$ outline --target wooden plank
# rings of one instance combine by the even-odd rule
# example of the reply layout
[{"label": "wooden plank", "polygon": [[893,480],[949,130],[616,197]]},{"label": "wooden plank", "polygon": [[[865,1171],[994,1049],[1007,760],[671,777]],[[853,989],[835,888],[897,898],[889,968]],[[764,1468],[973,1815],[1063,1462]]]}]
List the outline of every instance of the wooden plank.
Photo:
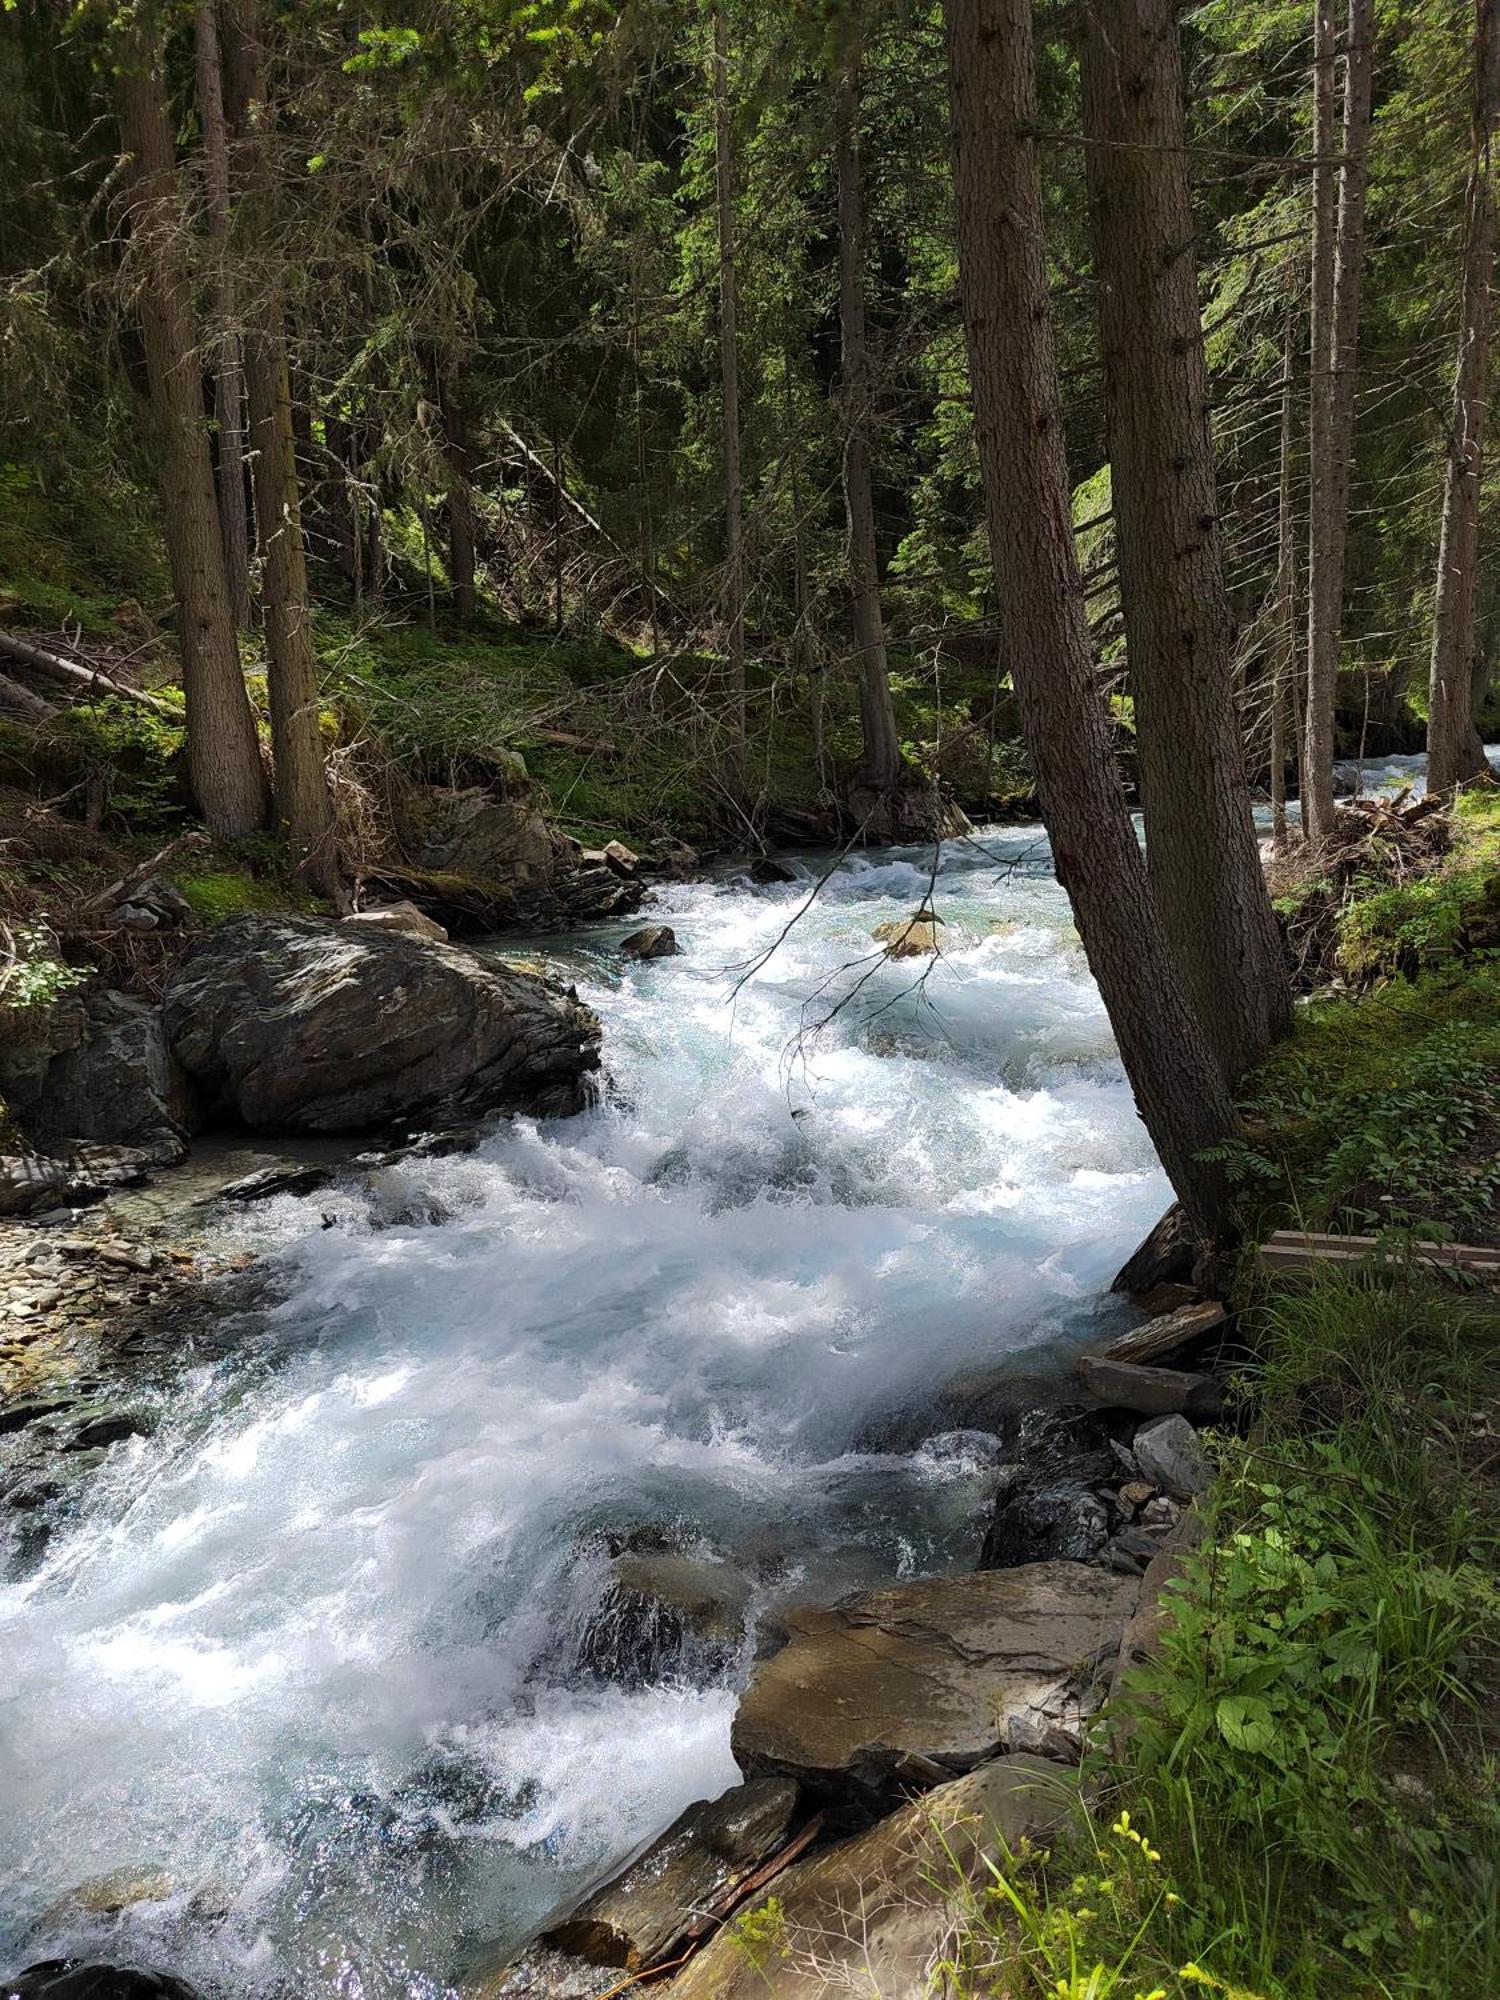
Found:
[{"label": "wooden plank", "polygon": [[1458,1271],[1486,1279],[1500,1278],[1500,1250],[1483,1246],[1425,1243],[1397,1246],[1383,1244],[1378,1238],[1315,1232],[1281,1231],[1274,1233],[1257,1251],[1257,1263],[1266,1274],[1282,1276],[1312,1275],[1320,1268],[1349,1268],[1366,1262],[1391,1267],[1411,1260],[1435,1270]]}]

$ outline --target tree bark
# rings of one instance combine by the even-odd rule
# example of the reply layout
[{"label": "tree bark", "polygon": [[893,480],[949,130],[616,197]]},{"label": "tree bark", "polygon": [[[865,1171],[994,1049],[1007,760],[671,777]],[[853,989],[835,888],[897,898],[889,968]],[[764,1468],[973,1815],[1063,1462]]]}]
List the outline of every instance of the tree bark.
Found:
[{"label": "tree bark", "polygon": [[243,363],[228,245],[231,211],[227,129],[224,111],[216,0],[199,0],[195,21],[198,108],[202,120],[209,234],[215,258],[215,415],[218,440],[217,484],[225,568],[233,615],[240,631],[249,628],[251,613],[249,516],[247,498]]},{"label": "tree bark", "polygon": [[859,783],[884,797],[895,791],[900,776],[901,756],[890,690],[880,589],[869,440],[872,389],[867,338],[864,206],[860,155],[858,55],[856,50],[841,63],[834,84],[839,250],[841,361],[848,566],[855,643],[863,752]]},{"label": "tree bark", "polygon": [[1287,720],[1293,709],[1292,684],[1297,665],[1297,593],[1292,464],[1294,437],[1294,378],[1295,312],[1289,301],[1284,320],[1278,491],[1278,553],[1275,593],[1275,621],[1272,640],[1270,783],[1273,849],[1278,855],[1287,851],[1289,840],[1286,804]]},{"label": "tree bark", "polygon": [[1313,137],[1315,154],[1310,425],[1311,492],[1308,585],[1309,623],[1304,772],[1306,831],[1313,842],[1326,840],[1333,828],[1335,720],[1350,481],[1371,109],[1374,0],[1349,0],[1342,135],[1334,221],[1333,141],[1334,39],[1332,0],[1315,0]]},{"label": "tree bark", "polygon": [[122,142],[130,157],[130,227],[140,275],[137,298],[158,448],[158,466],[168,553],[178,611],[190,784],[206,823],[220,837],[243,838],[266,823],[266,789],[255,724],[242,673],[227,582],[208,437],[205,424],[191,279],[184,250],[187,225],[180,193],[159,38],[138,32],[125,49],[117,84]]},{"label": "tree bark", "polygon": [[1173,0],[1088,0],[1082,52],[1083,112],[1122,605],[1135,710],[1149,873],[1168,940],[1201,1021],[1232,1083],[1290,1026],[1290,995],[1252,819],[1233,686],[1234,627],[1225,588],[1214,473],[1207,377],[1196,276],[1179,43]]},{"label": "tree bark", "polygon": [[746,734],[745,639],[745,591],[743,537],[743,502],[738,372],[738,304],[734,168],[728,82],[728,36],[723,0],[715,0],[712,10],[713,44],[712,78],[715,142],[716,217],[718,241],[726,558],[725,587],[726,646],[730,680],[730,764],[736,787],[742,781]]},{"label": "tree bark", "polygon": [[1224,1169],[1201,1155],[1233,1134],[1236,1120],[1224,1077],[1196,1017],[1168,946],[1130,816],[1093,667],[1074,538],[1047,283],[1032,53],[1031,0],[946,0],[957,210],[960,292],[969,352],[974,413],[999,598],[1002,649],[1010,662],[1027,745],[1035,767],[1058,875],[1066,889],[1145,1124],[1194,1227],[1210,1235],[1225,1223],[1228,1198]]},{"label": "tree bark", "polygon": [[1459,337],[1445,475],[1430,662],[1427,790],[1446,793],[1487,768],[1472,716],[1476,655],[1480,507],[1497,232],[1492,173],[1492,147],[1500,114],[1500,0],[1475,0],[1473,75],[1472,150],[1465,195]]},{"label": "tree bark", "polygon": [[[317,666],[313,646],[288,363],[278,271],[271,265],[259,271],[246,316],[245,363],[256,500],[262,543],[262,608],[266,639],[276,815],[297,871],[313,887],[338,900],[343,890],[320,724]],[[254,0],[232,0],[226,16],[226,68],[232,123],[241,157],[245,204],[251,209],[256,245],[264,248],[275,191],[275,169],[269,149],[270,111]]]},{"label": "tree bark", "polygon": [[443,432],[443,447],[449,482],[444,500],[449,549],[449,573],[456,615],[463,624],[473,620],[477,607],[475,533],[471,477],[472,464],[466,413],[452,373],[439,365],[437,378],[438,396]]}]

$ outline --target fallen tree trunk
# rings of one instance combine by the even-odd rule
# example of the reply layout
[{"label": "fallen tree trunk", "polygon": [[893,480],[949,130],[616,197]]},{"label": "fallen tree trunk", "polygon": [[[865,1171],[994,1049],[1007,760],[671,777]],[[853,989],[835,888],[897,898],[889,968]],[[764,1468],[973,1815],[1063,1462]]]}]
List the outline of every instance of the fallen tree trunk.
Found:
[{"label": "fallen tree trunk", "polygon": [[0,675],[0,712],[38,725],[58,713],[54,705],[7,676]]},{"label": "fallen tree trunk", "polygon": [[79,664],[4,631],[0,631],[0,655],[76,693],[85,694],[104,694],[131,701],[162,715],[174,713],[167,704],[146,692],[119,681],[98,668]]}]

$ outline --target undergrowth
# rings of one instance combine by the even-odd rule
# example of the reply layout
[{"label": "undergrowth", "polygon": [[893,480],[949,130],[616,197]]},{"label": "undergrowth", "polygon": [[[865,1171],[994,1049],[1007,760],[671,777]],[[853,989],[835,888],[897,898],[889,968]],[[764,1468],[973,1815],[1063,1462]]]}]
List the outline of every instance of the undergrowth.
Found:
[{"label": "undergrowth", "polygon": [[1130,1677],[1094,1760],[1103,1810],[1079,1820],[1047,1856],[1024,1851],[999,1868],[969,1903],[952,1980],[960,1995],[1045,2000],[1185,2000],[1208,1993],[1264,2000],[1489,2000],[1500,1988],[1500,1833],[1494,1712],[1499,1650],[1500,1307],[1426,1284],[1343,1279],[1273,1296],[1250,1320],[1263,1360],[1251,1441],[1222,1440],[1220,1477],[1207,1508],[1206,1543],[1171,1587],[1160,1653]]}]

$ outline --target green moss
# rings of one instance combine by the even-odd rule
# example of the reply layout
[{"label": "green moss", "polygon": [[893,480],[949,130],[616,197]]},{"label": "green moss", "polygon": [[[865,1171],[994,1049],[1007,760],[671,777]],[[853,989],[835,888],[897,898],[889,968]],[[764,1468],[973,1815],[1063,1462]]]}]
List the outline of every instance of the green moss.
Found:
[{"label": "green moss", "polygon": [[319,908],[317,901],[288,882],[280,873],[256,874],[250,866],[223,865],[209,866],[191,874],[175,873],[172,879],[200,922],[210,927],[241,914],[282,911],[311,912]]}]

